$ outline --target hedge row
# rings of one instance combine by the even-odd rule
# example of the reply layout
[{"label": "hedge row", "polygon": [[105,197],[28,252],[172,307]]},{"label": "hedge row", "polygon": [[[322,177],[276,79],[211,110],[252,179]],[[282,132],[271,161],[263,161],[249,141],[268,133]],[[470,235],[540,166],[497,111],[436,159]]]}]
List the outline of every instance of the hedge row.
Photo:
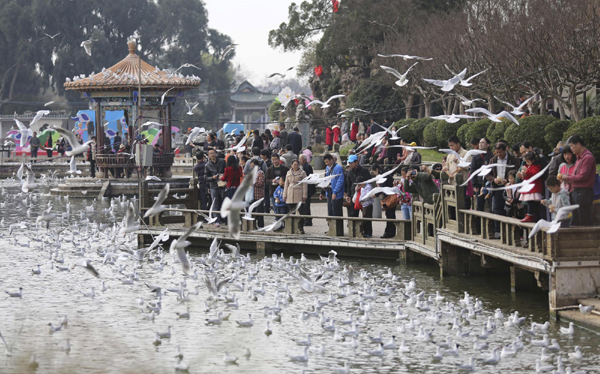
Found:
[{"label": "hedge row", "polygon": [[507,120],[497,123],[486,119],[473,122],[460,122],[453,124],[442,121],[437,121],[430,118],[401,120],[394,124],[399,127],[409,124],[406,129],[401,130],[400,135],[410,142],[414,141],[420,145],[434,146],[446,148],[448,136],[456,134],[467,148],[472,137],[481,138],[485,136],[493,143],[503,138],[511,145],[518,142],[528,141],[536,147],[543,149],[545,153],[549,153],[560,140],[567,140],[569,136],[576,134],[582,136],[591,152],[595,155],[596,159],[600,164],[600,116],[591,117],[575,123],[571,121],[562,121],[550,116],[532,116],[519,119],[519,126]]}]

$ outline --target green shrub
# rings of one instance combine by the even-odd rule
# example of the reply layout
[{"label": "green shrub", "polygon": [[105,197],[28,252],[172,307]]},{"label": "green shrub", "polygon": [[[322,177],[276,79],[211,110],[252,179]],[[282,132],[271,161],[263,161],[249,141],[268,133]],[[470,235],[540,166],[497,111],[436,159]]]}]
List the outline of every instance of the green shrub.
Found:
[{"label": "green shrub", "polygon": [[398,121],[394,123],[394,126],[398,129],[404,126],[408,126],[398,132],[398,135],[407,142],[409,143],[418,141],[418,138],[411,128],[412,124],[418,120],[416,119],[404,119]]},{"label": "green shrub", "polygon": [[594,155],[596,159],[596,163],[600,163],[600,116],[596,116],[594,117],[590,117],[574,124],[566,131],[563,137],[563,140],[567,140],[571,136],[577,134],[581,136],[586,141],[586,146]]},{"label": "green shrub", "polygon": [[355,144],[354,143],[350,143],[346,145],[342,147],[341,147],[339,152],[340,154],[340,156],[348,156],[349,150],[353,148],[354,148]]},{"label": "green shrub", "polygon": [[439,121],[433,121],[426,126],[422,133],[423,133],[423,145],[426,146],[436,146],[438,145],[437,136],[437,127],[439,123]]},{"label": "green shrub", "polygon": [[423,118],[416,120],[414,123],[409,126],[409,129],[412,130],[418,141],[416,142],[420,145],[423,145],[425,141],[424,138],[424,131],[427,125],[436,120],[434,120],[430,118]]},{"label": "green shrub", "polygon": [[[459,128],[463,126],[467,122],[463,119],[455,123],[449,123],[443,120],[438,120],[437,131],[437,144],[438,148],[447,148],[448,140],[451,136],[457,135]],[[461,142],[464,148],[466,148],[466,143]]]},{"label": "green shrub", "polygon": [[553,146],[548,145],[544,137],[545,127],[556,120],[556,118],[552,116],[542,116],[538,115],[536,116],[531,116],[520,119],[519,120],[520,125],[513,124],[504,132],[504,137],[510,145],[525,141],[529,141],[534,147],[541,148],[545,154],[549,153],[552,150]]},{"label": "green shrub", "polygon": [[490,141],[493,146],[498,140],[505,138],[504,137],[505,132],[512,123],[512,122],[503,119],[502,122],[492,122],[488,128],[486,132],[486,136]]},{"label": "green shrub", "polygon": [[544,138],[547,144],[553,149],[558,142],[562,140],[565,133],[574,123],[573,121],[563,120],[556,120],[547,125],[544,131]]},{"label": "green shrub", "polygon": [[465,137],[466,141],[470,141],[473,137],[480,139],[486,137],[487,130],[492,122],[491,120],[487,119],[484,119],[471,123],[471,125],[466,133]]},{"label": "green shrub", "polygon": [[473,124],[473,122],[465,122],[457,131],[457,135],[461,142],[461,145],[465,146],[470,140],[471,139],[467,137],[467,134],[470,128]]}]

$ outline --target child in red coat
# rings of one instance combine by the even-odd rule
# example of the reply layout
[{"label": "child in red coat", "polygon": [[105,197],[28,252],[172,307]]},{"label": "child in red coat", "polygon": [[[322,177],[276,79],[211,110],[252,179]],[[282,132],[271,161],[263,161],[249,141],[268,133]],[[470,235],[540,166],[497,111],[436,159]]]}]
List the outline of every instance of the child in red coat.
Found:
[{"label": "child in red coat", "polygon": [[[526,192],[520,191],[520,201],[527,202],[527,213],[525,218],[520,221],[523,222],[537,222],[539,219],[539,215],[543,189],[542,178],[538,178],[533,182],[534,186],[530,191]],[[524,157],[525,165],[520,172],[516,176],[522,180],[528,180],[540,172],[542,168],[537,155],[535,152],[527,152]]]}]

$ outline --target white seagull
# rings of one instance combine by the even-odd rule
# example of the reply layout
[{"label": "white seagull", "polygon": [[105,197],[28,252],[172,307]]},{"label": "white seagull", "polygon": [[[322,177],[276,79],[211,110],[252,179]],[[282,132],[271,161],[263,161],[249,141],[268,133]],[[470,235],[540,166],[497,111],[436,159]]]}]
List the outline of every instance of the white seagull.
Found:
[{"label": "white seagull", "polygon": [[80,47],[83,47],[86,53],[90,56],[92,55],[91,48],[93,40],[91,39],[87,39],[89,40],[82,41],[80,45]]},{"label": "white seagull", "polygon": [[415,59],[415,60],[419,60],[428,61],[433,60],[433,58],[428,58],[416,56],[400,54],[387,54],[389,55],[383,54],[378,54],[379,57],[389,58],[392,57],[400,57],[404,59],[405,61]]},{"label": "white seagull", "polygon": [[187,115],[192,115],[194,114],[193,111],[199,104],[200,103],[197,103],[194,105],[193,106],[186,101],[188,100],[185,100],[185,103],[188,109]]},{"label": "white seagull", "polygon": [[148,217],[153,216],[162,212],[166,209],[166,206],[165,206],[161,204],[165,201],[169,194],[170,185],[171,184],[167,183],[158,195],[156,200],[151,208],[144,213],[144,218]]},{"label": "white seagull", "polygon": [[380,67],[387,73],[391,74],[398,78],[398,79],[395,83],[396,85],[400,87],[404,86],[408,83],[407,74],[419,63],[417,62],[416,62],[408,68],[404,74],[399,73],[397,70],[390,67],[385,66],[381,65]]},{"label": "white seagull", "polygon": [[440,120],[444,120],[449,123],[455,123],[461,120],[462,119],[477,118],[477,117],[469,115],[452,114],[450,115],[441,115],[430,117],[433,119]]},{"label": "white seagull", "polygon": [[77,170],[75,159],[74,155],[73,157],[72,155],[71,158],[69,165],[69,170],[67,173],[72,175],[75,174],[79,175],[83,173],[79,170]]},{"label": "white seagull", "polygon": [[558,231],[561,225],[561,221],[569,218],[569,214],[580,207],[576,204],[574,205],[566,206],[561,208],[557,211],[556,215],[553,221],[549,222],[543,219],[539,220],[531,231],[529,237],[531,238],[539,231],[543,228],[550,228],[547,232],[549,235]]},{"label": "white seagull", "polygon": [[464,79],[467,70],[465,67],[465,69],[455,76],[448,80],[446,80],[422,79],[425,81],[434,85],[441,87],[442,91],[447,92],[451,91],[452,89]]},{"label": "white seagull", "polygon": [[501,118],[505,118],[509,120],[517,125],[519,125],[519,123],[517,119],[507,111],[503,111],[497,114],[493,114],[484,108],[480,108],[479,107],[475,108],[468,109],[464,112],[471,113],[477,113],[484,114],[489,119],[494,122],[498,122],[496,123],[502,122]]},{"label": "white seagull", "polygon": [[330,103],[332,100],[344,97],[346,96],[343,94],[337,94],[339,95],[334,95],[330,97],[327,101],[323,102],[319,100],[314,100],[310,102],[309,102],[307,106],[310,106],[314,104],[319,104],[321,105],[321,109],[324,109],[330,107]]},{"label": "white seagull", "polygon": [[522,109],[539,93],[536,93],[516,107],[510,103],[501,100],[497,97],[494,98],[498,99],[498,100],[512,108],[513,109],[509,112],[515,115],[521,115],[525,113]]},{"label": "white seagull", "polygon": [[224,218],[230,215],[228,229],[231,236],[238,240],[239,240],[241,229],[240,211],[246,207],[246,203],[244,201],[245,194],[252,186],[255,177],[257,173],[258,168],[256,165],[249,174],[245,176],[240,185],[235,192],[231,199],[227,197],[224,199],[221,208],[221,216]]},{"label": "white seagull", "polygon": [[86,142],[82,144],[79,143],[74,133],[65,129],[61,127],[54,127],[53,125],[52,129],[60,134],[68,141],[72,148],[72,151],[67,151],[64,153],[68,156],[72,156],[84,153],[89,150],[89,146],[92,142],[92,140]]},{"label": "white seagull", "polygon": [[249,206],[246,213],[242,218],[245,220],[255,220],[251,215],[254,209],[259,206],[263,202],[264,198],[261,198],[253,203]]}]

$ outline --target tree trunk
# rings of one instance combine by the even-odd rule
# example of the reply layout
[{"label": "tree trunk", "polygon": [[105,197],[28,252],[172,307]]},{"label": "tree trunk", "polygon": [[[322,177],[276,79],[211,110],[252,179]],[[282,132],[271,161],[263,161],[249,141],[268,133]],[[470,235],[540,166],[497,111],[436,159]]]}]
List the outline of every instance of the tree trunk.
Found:
[{"label": "tree trunk", "polygon": [[579,110],[577,101],[577,97],[575,87],[572,87],[570,91],[571,111],[571,119],[577,122],[581,120],[581,116]]},{"label": "tree trunk", "polygon": [[488,110],[493,114],[495,114],[495,99],[492,93],[490,93],[487,95],[488,103]]},{"label": "tree trunk", "polygon": [[424,115],[426,118],[431,117],[432,111],[432,103],[427,99],[425,99],[424,102],[425,111]]},{"label": "tree trunk", "polygon": [[560,115],[560,119],[562,120],[566,120],[566,116],[565,111],[563,105],[559,100],[558,102],[558,108]]},{"label": "tree trunk", "polygon": [[408,119],[412,118],[412,108],[414,100],[414,97],[411,93],[411,96],[410,94],[405,102],[406,103],[405,108],[406,106],[405,113],[405,118]]},{"label": "tree trunk", "polygon": [[459,111],[462,104],[461,104],[460,100],[454,99],[454,103],[452,113],[456,114],[460,114],[456,111]]},{"label": "tree trunk", "polygon": [[540,103],[539,111],[539,115],[545,115],[546,111],[547,101],[547,99],[542,97]]},{"label": "tree trunk", "polygon": [[[14,91],[20,68],[20,63],[17,63],[15,70],[8,93],[6,100],[7,101],[11,101],[13,97]],[[0,110],[1,110],[5,103],[0,103]]]},{"label": "tree trunk", "polygon": [[418,119],[420,119],[424,118],[425,112],[425,108],[423,104],[423,103],[422,99],[419,105],[418,115]]}]

